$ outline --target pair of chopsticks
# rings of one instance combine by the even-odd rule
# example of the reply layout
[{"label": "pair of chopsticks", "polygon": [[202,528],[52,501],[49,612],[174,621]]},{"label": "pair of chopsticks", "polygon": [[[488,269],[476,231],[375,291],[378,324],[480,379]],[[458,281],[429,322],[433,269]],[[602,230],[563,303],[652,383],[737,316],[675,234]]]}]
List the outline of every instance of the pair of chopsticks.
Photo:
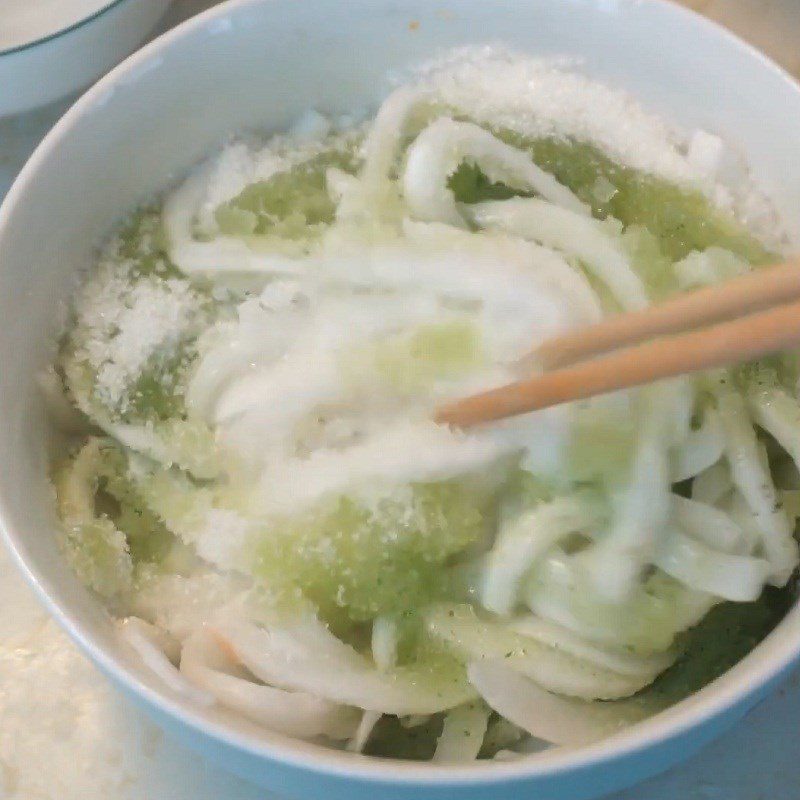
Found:
[{"label": "pair of chopsticks", "polygon": [[542,374],[445,404],[436,411],[435,421],[461,427],[469,427],[575,400],[627,388],[686,373],[727,366],[800,346],[800,260],[757,270],[718,286],[699,289],[641,311],[623,314],[545,342],[531,355],[547,370]]}]

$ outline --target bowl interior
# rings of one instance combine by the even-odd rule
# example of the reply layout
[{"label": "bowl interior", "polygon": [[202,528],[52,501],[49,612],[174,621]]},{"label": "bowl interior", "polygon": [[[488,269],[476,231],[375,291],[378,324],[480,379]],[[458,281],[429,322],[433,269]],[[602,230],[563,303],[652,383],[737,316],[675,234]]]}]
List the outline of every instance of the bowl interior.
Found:
[{"label": "bowl interior", "polygon": [[[388,87],[385,75],[458,44],[500,42],[530,53],[579,57],[594,76],[632,91],[645,104],[688,128],[699,126],[721,134],[747,156],[756,176],[800,242],[800,164],[793,145],[800,140],[800,90],[785,74],[753,50],[707,22],[666,2],[631,3],[620,0],[505,0],[496,3],[468,0],[450,4],[416,0],[307,0],[302,3],[232,0],[159,39],[104,78],[65,116],[32,158],[0,211],[0,318],[6,320],[0,343],[0,497],[0,523],[24,570],[56,615],[101,666],[141,700],[158,707],[170,724],[196,726],[184,733],[201,746],[209,732],[226,739],[233,761],[242,748],[287,763],[372,779],[465,782],[566,769],[579,754],[544,754],[525,764],[479,766],[459,769],[380,764],[246,729],[234,734],[228,723],[208,717],[204,722],[178,698],[170,697],[117,642],[105,611],[75,581],[55,547],[52,490],[47,480],[48,460],[55,442],[36,388],[36,373],[53,357],[55,336],[77,274],[91,263],[93,246],[120,216],[158,189],[165,187],[233,131],[282,128],[309,107],[336,114],[374,106]],[[582,762],[610,757],[676,733],[762,687],[800,648],[800,620],[795,610],[772,638],[722,681],[628,737],[587,750]]]}]

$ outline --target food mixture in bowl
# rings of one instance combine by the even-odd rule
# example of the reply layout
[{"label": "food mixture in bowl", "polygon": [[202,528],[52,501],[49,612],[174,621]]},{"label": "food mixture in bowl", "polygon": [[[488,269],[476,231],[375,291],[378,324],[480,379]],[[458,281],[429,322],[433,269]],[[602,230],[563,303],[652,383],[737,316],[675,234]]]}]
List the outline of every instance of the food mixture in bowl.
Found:
[{"label": "food mixture in bowl", "polygon": [[119,617],[121,634],[173,691],[270,730],[378,755],[451,761],[513,757],[550,746],[586,744],[658,710],[715,678],[763,638],[791,603],[789,583],[799,559],[793,532],[800,509],[798,364],[787,356],[598,397],[462,432],[432,422],[433,409],[443,401],[513,380],[537,368],[530,351],[557,333],[746,272],[777,258],[783,246],[778,222],[730,148],[710,133],[681,134],[630,99],[561,65],[483,47],[455,52],[421,68],[385,99],[374,118],[329,118],[311,110],[284,135],[233,140],[170,191],[133,213],[104,245],[74,304],[47,386],[55,401],[65,393],[80,415],[74,448],[53,467],[65,551],[80,579]]}]

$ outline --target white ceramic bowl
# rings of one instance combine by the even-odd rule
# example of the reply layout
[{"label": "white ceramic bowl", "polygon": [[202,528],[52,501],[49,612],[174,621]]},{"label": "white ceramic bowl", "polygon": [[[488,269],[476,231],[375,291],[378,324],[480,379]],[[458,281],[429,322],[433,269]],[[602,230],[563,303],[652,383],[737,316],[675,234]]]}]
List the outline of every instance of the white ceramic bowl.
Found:
[{"label": "white ceramic bowl", "polygon": [[179,175],[230,132],[259,126],[280,129],[309,106],[336,113],[377,101],[385,72],[431,55],[437,48],[496,39],[537,54],[577,54],[597,77],[633,90],[644,102],[687,126],[701,126],[723,134],[748,155],[757,175],[789,222],[800,223],[800,89],[772,63],[717,27],[669,3],[616,0],[463,0],[444,5],[423,0],[305,0],[301,3],[266,0],[234,0],[192,20],[146,47],[100,81],[68,112],[33,155],[0,210],[0,414],[0,523],[22,569],[62,625],[115,683],[185,741],[235,771],[281,793],[308,798],[509,798],[527,794],[540,800],[589,798],[632,783],[685,757],[743,715],[796,662],[800,648],[800,609],[795,608],[766,641],[721,679],[666,712],[590,747],[549,751],[515,763],[480,763],[458,767],[370,759],[239,727],[170,695],[117,641],[106,613],[78,584],[55,547],[52,490],[47,480],[49,433],[34,374],[52,357],[52,339],[61,304],[73,285],[76,271],[90,264],[92,245],[122,213]]},{"label": "white ceramic bowl", "polygon": [[47,36],[9,49],[0,49],[0,117],[26,111],[51,102],[82,89],[130,53],[154,27],[169,5],[170,0],[111,0],[93,14]]}]

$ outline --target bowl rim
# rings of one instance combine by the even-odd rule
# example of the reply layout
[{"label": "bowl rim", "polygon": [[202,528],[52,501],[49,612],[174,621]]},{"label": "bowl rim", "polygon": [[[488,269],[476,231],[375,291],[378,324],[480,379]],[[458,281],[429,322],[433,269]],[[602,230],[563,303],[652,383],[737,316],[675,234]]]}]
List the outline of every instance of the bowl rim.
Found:
[{"label": "bowl rim", "polygon": [[[691,728],[699,728],[745,701],[754,701],[764,689],[784,675],[800,658],[800,605],[795,604],[769,635],[733,667],[706,687],[659,713],[592,744],[574,748],[554,748],[517,760],[504,762],[488,761],[449,765],[361,756],[267,731],[263,737],[234,730],[223,722],[212,721],[142,681],[134,672],[121,664],[78,619],[64,611],[14,543],[20,534],[12,533],[8,524],[7,497],[0,486],[0,536],[13,560],[46,608],[90,660],[120,688],[166,718],[172,718],[197,735],[259,759],[326,777],[357,780],[368,784],[417,787],[474,787],[521,782],[584,770],[641,753],[679,738]],[[162,51],[243,9],[283,0],[225,0],[163,33],[125,59],[89,88],[48,132],[19,173],[0,206],[0,249],[14,211],[41,166],[83,116],[102,104],[110,88],[126,83],[126,76],[144,73],[143,67],[158,60]],[[645,10],[655,18],[673,16],[686,25],[704,29],[707,36],[723,40],[788,85],[792,92],[800,92],[800,84],[785,70],[759,50],[714,21],[670,0],[650,0]],[[116,0],[68,30],[77,27],[125,1]],[[641,12],[643,5],[631,4]]]},{"label": "bowl rim", "polygon": [[0,48],[0,57],[20,53],[37,47],[60,38],[85,26],[102,16],[117,6],[123,4],[127,0],[106,0],[105,4],[74,22],[48,34],[10,47]]}]

